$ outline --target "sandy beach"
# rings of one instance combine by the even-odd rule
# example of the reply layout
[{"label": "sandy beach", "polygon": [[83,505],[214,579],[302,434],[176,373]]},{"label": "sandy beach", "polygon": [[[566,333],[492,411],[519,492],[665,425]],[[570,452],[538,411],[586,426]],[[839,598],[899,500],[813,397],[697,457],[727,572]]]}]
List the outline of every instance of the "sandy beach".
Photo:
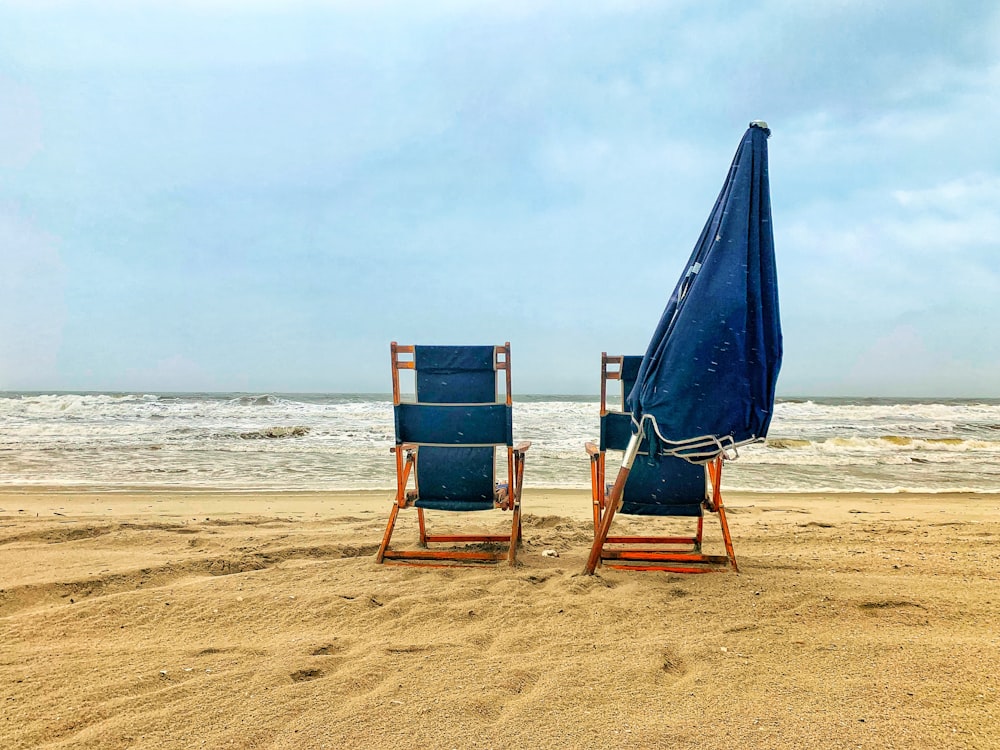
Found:
[{"label": "sandy beach", "polygon": [[[530,490],[525,493],[524,543],[519,566],[422,570],[373,563],[389,507],[389,492],[337,493],[93,492],[32,489],[0,491],[0,746],[7,748],[376,748],[799,748],[996,748],[1000,742],[1000,495],[729,495],[727,504],[741,573],[686,575],[603,570],[593,577],[579,575],[592,537],[587,492]],[[415,539],[413,512],[401,515],[396,541]],[[718,525],[709,518],[706,547],[722,547]],[[499,528],[506,516],[484,514]]]}]

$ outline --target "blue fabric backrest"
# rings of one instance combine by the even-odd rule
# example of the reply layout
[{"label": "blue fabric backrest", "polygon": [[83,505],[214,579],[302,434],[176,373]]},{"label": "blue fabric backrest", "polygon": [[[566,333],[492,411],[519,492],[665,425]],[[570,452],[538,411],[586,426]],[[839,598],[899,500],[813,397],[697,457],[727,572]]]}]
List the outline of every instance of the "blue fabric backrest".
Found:
[{"label": "blue fabric backrest", "polygon": [[494,346],[457,347],[437,346],[415,346],[414,353],[416,404],[400,404],[395,407],[396,443],[415,443],[419,445],[415,471],[419,499],[415,502],[418,507],[448,510],[479,510],[493,507],[495,484],[495,445],[513,445],[511,409],[504,403],[497,403],[497,391]]},{"label": "blue fabric backrest", "polygon": [[400,404],[395,407],[396,433],[398,442],[439,445],[512,445],[512,417],[510,408],[505,404],[486,404],[476,405],[456,404],[450,405]]},{"label": "blue fabric backrest", "polygon": [[[705,468],[673,456],[650,456],[644,439],[625,485],[622,512],[636,515],[697,516],[701,514],[701,504],[706,497],[706,483]],[[601,419],[601,450],[624,451],[632,434],[632,419],[629,413],[609,412]],[[628,394],[634,386],[642,360],[642,356],[624,356],[621,367],[620,377],[624,393]]]},{"label": "blue fabric backrest", "polygon": [[416,395],[418,403],[455,403],[472,404],[495,403],[497,399],[496,376],[494,361],[494,346],[455,347],[447,346],[415,346],[414,351],[414,363],[416,374]]},{"label": "blue fabric backrest", "polygon": [[[600,450],[617,450],[624,451],[632,433],[632,424],[631,415],[626,412],[609,412],[601,420]],[[628,394],[634,386],[642,360],[642,356],[623,356],[620,368],[620,384],[624,394]]]},{"label": "blue fabric backrest", "polygon": [[630,393],[634,386],[642,363],[642,356],[627,355],[623,357],[620,372],[620,377],[622,384],[624,393],[626,396]]}]

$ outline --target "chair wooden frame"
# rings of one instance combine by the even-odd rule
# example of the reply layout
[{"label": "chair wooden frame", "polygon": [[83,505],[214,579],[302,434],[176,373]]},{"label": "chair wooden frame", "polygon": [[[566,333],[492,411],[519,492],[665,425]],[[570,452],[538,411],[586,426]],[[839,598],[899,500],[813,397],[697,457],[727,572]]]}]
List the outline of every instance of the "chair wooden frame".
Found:
[{"label": "chair wooden frame", "polygon": [[[594,541],[584,572],[592,574],[600,563],[615,569],[688,573],[714,572],[731,566],[734,571],[738,570],[721,491],[721,478],[723,459],[721,455],[705,464],[707,485],[701,513],[696,517],[696,532],[691,536],[643,536],[609,535],[616,512],[621,508],[627,473],[621,472],[610,492],[606,483],[606,452],[592,442],[585,446],[591,462]],[[704,510],[716,513],[720,522],[726,555],[708,555],[703,553]],[[621,388],[624,356],[609,356],[605,351],[602,355],[601,374],[601,413],[602,423],[607,413],[607,384],[609,380],[619,381]],[[609,499],[616,496],[618,500],[612,504]]]},{"label": "chair wooden frame", "polygon": [[[497,491],[493,507],[513,512],[510,534],[432,534],[428,532],[424,509],[413,504],[419,500],[415,484],[413,491],[409,489],[418,461],[420,445],[398,442],[390,451],[394,454],[397,479],[395,497],[383,538],[376,557],[376,562],[428,566],[456,566],[499,562],[505,560],[512,566],[516,563],[517,550],[521,543],[521,499],[525,454],[531,444],[527,442],[506,445],[507,476],[506,491]],[[419,549],[391,549],[390,544],[399,511],[415,506],[419,528]],[[414,346],[391,343],[391,355],[393,398],[394,407],[401,405],[400,370],[416,370]],[[494,367],[496,371],[504,370],[506,407],[511,408],[510,342],[506,342],[503,346],[494,346]],[[458,548],[454,545],[501,545],[501,550]],[[429,544],[449,544],[449,549],[430,549]]]}]

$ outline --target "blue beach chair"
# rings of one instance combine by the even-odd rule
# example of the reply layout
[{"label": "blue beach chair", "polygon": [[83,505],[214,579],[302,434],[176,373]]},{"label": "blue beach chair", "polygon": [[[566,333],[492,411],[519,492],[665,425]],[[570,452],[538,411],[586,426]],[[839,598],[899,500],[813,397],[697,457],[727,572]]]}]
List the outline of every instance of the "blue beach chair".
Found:
[{"label": "blue beach chair", "polygon": [[[510,346],[402,346],[393,341],[391,348],[395,432],[396,496],[376,560],[418,564],[456,564],[506,561],[514,565],[521,534],[520,502],[525,453],[531,443],[512,444]],[[472,512],[499,509],[513,513],[510,534],[428,534],[424,511]],[[419,549],[403,550],[389,548],[399,510],[415,507],[419,525]],[[413,370],[413,400],[402,398],[400,372]],[[496,469],[500,449],[505,449],[506,482],[497,482]],[[429,544],[446,544],[446,548],[429,549]]]},{"label": "blue beach chair", "polygon": [[[696,522],[696,532],[690,536],[612,536],[608,534],[601,540],[602,519],[610,511],[607,504],[610,488],[606,483],[606,451],[624,451],[632,434],[632,416],[629,412],[608,410],[608,380],[618,380],[621,388],[622,403],[636,382],[642,356],[610,356],[602,353],[600,444],[586,443],[586,449],[591,459],[593,514],[595,534],[594,550],[600,549],[600,559],[609,567],[633,570],[654,570],[678,572],[706,572],[730,565],[738,570],[720,490],[722,456],[716,457],[705,464],[693,463],[676,456],[649,454],[645,437],[624,486],[621,505],[615,512],[629,515],[688,518]],[[727,555],[707,555],[702,552],[704,510],[718,513]]]}]

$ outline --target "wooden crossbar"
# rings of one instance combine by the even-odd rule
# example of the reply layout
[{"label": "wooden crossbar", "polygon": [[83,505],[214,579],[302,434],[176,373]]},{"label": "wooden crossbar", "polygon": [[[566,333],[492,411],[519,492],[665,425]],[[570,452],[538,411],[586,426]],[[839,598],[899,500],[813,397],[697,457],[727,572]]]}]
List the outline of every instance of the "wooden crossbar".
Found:
[{"label": "wooden crossbar", "polygon": [[606,544],[664,544],[677,545],[684,544],[697,545],[700,543],[700,539],[696,537],[671,537],[643,536],[608,536],[605,541]]},{"label": "wooden crossbar", "polygon": [[504,543],[509,541],[509,535],[425,535],[425,541],[431,543],[457,542],[466,543],[472,543],[476,542],[487,543]]},{"label": "wooden crossbar", "polygon": [[628,565],[611,563],[607,563],[605,567],[618,570],[637,571],[669,572],[683,574],[711,573],[724,571],[727,568],[721,567],[689,567],[673,566],[651,565]]},{"label": "wooden crossbar", "polygon": [[497,553],[457,550],[390,550],[385,553],[384,559],[440,560],[465,560],[496,561],[506,559],[507,552]]},{"label": "wooden crossbar", "polygon": [[694,564],[728,564],[728,557],[721,555],[709,555],[691,554],[680,552],[672,553],[659,550],[642,550],[638,549],[626,550],[605,549],[602,553],[602,560],[635,560],[682,562],[686,562]]}]

